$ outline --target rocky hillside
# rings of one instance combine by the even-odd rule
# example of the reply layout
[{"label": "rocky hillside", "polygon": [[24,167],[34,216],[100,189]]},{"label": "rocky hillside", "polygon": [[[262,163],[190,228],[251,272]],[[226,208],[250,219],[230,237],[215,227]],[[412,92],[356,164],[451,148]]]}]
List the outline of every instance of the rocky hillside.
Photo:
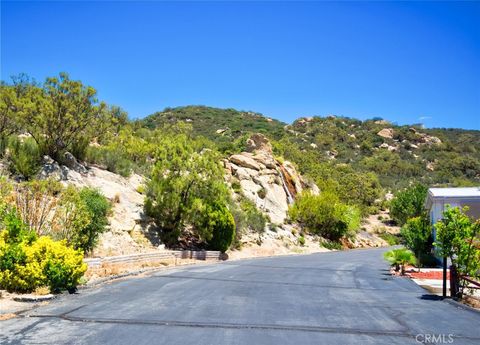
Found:
[{"label": "rocky hillside", "polygon": [[[306,243],[299,247],[298,238],[300,231],[295,225],[288,225],[284,223],[289,205],[293,203],[298,193],[307,188],[318,194],[319,188],[313,183],[303,178],[296,170],[293,164],[287,161],[281,162],[274,157],[271,144],[263,134],[254,134],[246,142],[247,151],[232,155],[223,161],[226,181],[230,185],[234,199],[247,198],[266,216],[267,225],[260,235],[256,233],[243,234],[243,247],[249,249],[243,254],[235,254],[238,256],[281,253],[289,253],[294,247],[298,251],[318,251],[323,249],[318,245],[318,239],[307,235]],[[102,234],[93,255],[100,256],[127,254],[164,249],[163,245],[159,239],[153,221],[144,215],[144,197],[141,193],[146,178],[137,174],[133,174],[127,178],[98,167],[78,161],[67,152],[65,159],[67,165],[61,165],[47,156],[44,157],[43,163],[38,175],[38,179],[54,179],[66,186],[71,185],[78,187],[92,187],[101,191],[112,203],[113,209],[109,219],[109,230]],[[271,230],[273,226],[269,224],[274,224],[275,231]]]},{"label": "rocky hillside", "polygon": [[346,118],[332,116],[324,118],[318,117],[297,119],[293,124],[286,127],[287,132],[293,136],[292,140],[303,150],[316,154],[320,160],[329,161],[334,165],[347,164],[357,171],[368,171],[376,173],[384,187],[395,189],[415,180],[428,184],[470,185],[480,183],[480,132],[472,130],[450,129],[425,129],[418,125],[408,126],[398,126],[384,120],[374,120],[362,121]]},{"label": "rocky hillside", "polygon": [[247,148],[246,152],[232,155],[224,161],[227,174],[227,180],[232,186],[239,185],[240,187],[236,192],[240,192],[253,202],[261,210],[267,215],[272,223],[277,224],[283,224],[287,214],[288,206],[294,202],[296,195],[306,188],[310,189],[316,194],[320,193],[318,187],[312,182],[307,182],[296,170],[294,166],[291,162],[287,161],[280,162],[273,156],[271,144],[263,134],[254,134],[247,141]]},{"label": "rocky hillside", "polygon": [[143,119],[138,121],[138,124],[147,128],[152,129],[181,122],[192,125],[194,135],[201,135],[221,145],[224,145],[245,134],[258,133],[266,134],[271,138],[278,138],[283,135],[285,123],[272,118],[266,117],[259,113],[250,111],[240,111],[233,109],[222,109],[204,106],[184,106],[186,107],[167,108],[161,112],[157,112]]},{"label": "rocky hillside", "polygon": [[143,213],[144,196],[140,192],[144,183],[144,177],[137,174],[133,174],[127,178],[92,165],[88,165],[79,162],[71,155],[67,165],[61,165],[46,156],[38,176],[41,179],[51,179],[61,182],[64,186],[71,185],[79,188],[86,187],[92,187],[97,189],[111,201],[113,206],[109,221],[109,231],[101,234],[99,242],[93,254],[103,256],[126,254],[154,250],[160,244],[155,237],[151,222]]},{"label": "rocky hillside", "polygon": [[[246,257],[252,255],[263,255],[284,254],[294,252],[312,252],[326,250],[319,245],[319,237],[304,234],[296,224],[285,224],[288,208],[302,190],[308,189],[316,195],[320,192],[316,184],[300,175],[290,161],[281,161],[273,155],[271,144],[263,134],[254,134],[246,142],[246,151],[224,158],[225,178],[232,191],[233,197],[237,201],[244,197],[251,201],[267,218],[265,229],[259,233],[243,233],[241,241],[243,250],[231,252],[232,257]],[[78,187],[93,187],[99,190],[112,202],[113,208],[109,220],[108,231],[100,235],[99,243],[93,253],[94,256],[107,256],[154,251],[165,248],[160,240],[152,220],[145,216],[143,211],[144,197],[142,193],[145,178],[137,174],[133,174],[127,178],[98,167],[80,162],[67,153],[65,161],[69,165],[61,165],[46,156],[38,175],[38,179],[54,179],[66,186],[71,185]],[[371,227],[361,231],[357,238],[348,245],[358,247],[387,245],[384,241],[377,236],[378,230]],[[299,235],[304,239],[304,243],[299,243]]]},{"label": "rocky hillside", "polygon": [[400,126],[380,118],[363,121],[339,116],[313,117],[301,117],[289,125],[253,112],[242,112],[231,109],[222,109],[199,106],[187,106],[187,107],[169,108],[149,116],[137,123],[137,125],[153,128],[180,122],[190,124],[194,134],[203,136],[215,142],[220,150],[227,152],[245,151],[243,136],[256,132],[265,134],[273,143],[273,150],[277,156],[283,156],[297,165],[301,173],[309,175],[315,180],[318,178],[309,172],[313,162],[322,162],[331,166],[347,166],[357,173],[372,172],[379,176],[382,187],[393,191],[415,181],[427,184],[459,186],[480,184],[480,131],[456,129],[427,129],[419,125]]},{"label": "rocky hillside", "polygon": [[[170,246],[225,249],[243,247],[246,239],[262,245],[269,238],[284,247],[308,247],[308,234],[321,235],[338,245],[358,228],[360,219],[385,209],[385,192],[419,181],[429,184],[461,185],[479,183],[479,131],[425,130],[418,126],[397,126],[382,120],[362,121],[332,116],[327,117],[302,118],[289,125],[257,113],[197,106],[170,108],[139,121],[129,121],[126,113],[118,107],[104,105],[95,96],[95,90],[61,72],[58,78],[49,78],[42,85],[26,80],[21,84],[2,84],[3,126],[0,135],[0,167],[11,181],[28,181],[25,188],[34,188],[37,178],[54,178],[70,185],[96,187],[114,204],[110,220],[110,231],[102,235],[99,250],[107,254],[152,249],[159,246],[158,236]],[[53,187],[47,201],[58,199],[66,204],[58,209],[62,212],[68,207],[68,196],[85,220],[70,228],[55,223],[48,230],[58,238],[73,242],[76,236],[94,241],[103,231],[109,204],[99,192],[68,189],[55,191]],[[90,199],[95,192],[104,206],[98,222],[89,223],[96,211]],[[303,229],[285,223],[288,207],[293,203],[292,219],[304,225]],[[314,192],[299,200],[298,194],[307,187]],[[143,209],[154,221],[159,231],[149,231],[153,222],[143,214]],[[92,238],[82,235],[87,228],[93,228]],[[235,193],[231,197],[224,179]],[[93,244],[88,244],[83,252],[91,251]],[[146,189],[141,185],[143,180],[149,181]],[[321,247],[317,238],[315,248]],[[220,164],[223,160],[225,175]]]}]

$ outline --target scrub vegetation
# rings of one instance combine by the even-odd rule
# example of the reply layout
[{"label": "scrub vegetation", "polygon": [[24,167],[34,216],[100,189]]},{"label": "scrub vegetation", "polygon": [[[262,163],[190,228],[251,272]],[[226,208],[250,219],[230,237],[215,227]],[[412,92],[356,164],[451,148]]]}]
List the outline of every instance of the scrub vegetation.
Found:
[{"label": "scrub vegetation", "polygon": [[[238,183],[230,187],[225,183],[222,158],[245,150],[246,140],[252,133],[262,133],[269,138],[278,161],[290,160],[301,174],[318,185],[321,191],[320,196],[304,192],[289,209],[289,219],[301,225],[303,233],[321,235],[332,248],[337,248],[342,238],[354,236],[362,218],[389,206],[384,197],[388,191],[397,195],[390,205],[393,219],[402,226],[406,243],[418,257],[432,246],[425,232],[426,220],[419,207],[426,185],[451,186],[467,186],[480,183],[480,132],[455,129],[424,129],[420,125],[398,126],[378,118],[364,121],[337,116],[301,118],[289,125],[255,112],[197,106],[168,108],[139,120],[129,120],[127,112],[99,100],[95,89],[61,73],[40,83],[21,75],[0,85],[0,159],[2,171],[1,190],[0,247],[1,287],[17,291],[30,291],[47,285],[53,291],[74,289],[85,269],[81,258],[95,247],[100,234],[107,229],[111,203],[99,191],[87,188],[65,187],[52,181],[40,180],[39,172],[49,159],[61,165],[74,166],[76,161],[93,164],[126,177],[135,172],[144,176],[147,182],[141,193],[145,195],[145,211],[155,222],[163,242],[173,247],[188,235],[198,247],[224,251],[233,246],[237,247],[243,233],[251,231],[262,235],[270,220],[245,197],[232,197],[231,190],[240,190]],[[304,236],[297,241],[303,246]]]}]

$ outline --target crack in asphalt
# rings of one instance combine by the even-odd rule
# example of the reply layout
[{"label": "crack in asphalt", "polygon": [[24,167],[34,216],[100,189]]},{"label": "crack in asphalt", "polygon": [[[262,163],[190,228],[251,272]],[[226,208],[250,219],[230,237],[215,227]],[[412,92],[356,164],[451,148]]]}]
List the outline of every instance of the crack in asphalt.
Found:
[{"label": "crack in asphalt", "polygon": [[[416,335],[407,331],[401,330],[397,331],[381,330],[373,330],[338,327],[308,326],[302,325],[252,324],[230,323],[206,322],[194,322],[167,320],[155,320],[103,318],[95,318],[68,316],[64,313],[59,315],[36,315],[31,317],[44,318],[59,318],[66,321],[75,322],[106,324],[140,325],[157,326],[183,327],[190,328],[213,328],[217,329],[262,330],[287,331],[325,333],[348,334],[357,335],[398,337],[415,339]],[[480,340],[480,337],[471,337],[459,335],[454,335],[453,338],[457,339],[476,340]]]},{"label": "crack in asphalt", "polygon": [[223,266],[242,267],[246,266],[249,267],[253,267],[277,269],[284,269],[305,270],[310,270],[308,271],[317,270],[331,272],[352,272],[355,270],[351,269],[334,269],[330,268],[312,267],[303,266],[305,267],[280,266],[259,265],[251,264],[244,264],[224,263],[220,264]]},{"label": "crack in asphalt", "polygon": [[112,318],[94,318],[70,316],[65,314],[55,315],[46,315],[35,315],[30,317],[45,318],[58,318],[73,322],[97,323],[118,324],[165,326],[180,327],[203,328],[239,329],[279,330],[282,331],[304,331],[309,332],[332,333],[357,334],[385,336],[408,337],[413,337],[415,336],[402,330],[397,331],[356,329],[339,327],[307,326],[297,325],[256,324],[205,322],[191,322],[185,321],[163,320],[124,319]]}]

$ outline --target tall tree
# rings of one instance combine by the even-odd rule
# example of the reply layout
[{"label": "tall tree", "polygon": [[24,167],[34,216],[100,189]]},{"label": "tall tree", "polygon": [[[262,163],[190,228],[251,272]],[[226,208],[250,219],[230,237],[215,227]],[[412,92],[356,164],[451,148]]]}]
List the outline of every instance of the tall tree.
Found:
[{"label": "tall tree", "polygon": [[107,115],[105,103],[99,103],[96,97],[96,90],[92,87],[83,85],[81,81],[72,81],[66,73],[60,73],[59,77],[48,78],[42,88],[32,88],[29,93],[30,103],[34,105],[25,112],[24,123],[26,128],[41,148],[44,153],[49,155],[56,159],[60,158],[60,154],[65,151],[78,151],[79,146],[86,146],[96,133],[98,126]]},{"label": "tall tree", "polygon": [[207,242],[212,238],[212,226],[205,219],[205,215],[209,209],[209,205],[216,204],[225,205],[229,195],[223,179],[223,170],[219,163],[219,157],[215,151],[203,148],[199,142],[193,140],[186,134],[175,134],[173,135],[165,135],[159,142],[155,157],[156,162],[153,168],[150,181],[147,186],[147,194],[145,206],[147,213],[155,219],[157,224],[162,230],[164,240],[169,244],[175,244],[186,225],[192,225],[198,238]]}]

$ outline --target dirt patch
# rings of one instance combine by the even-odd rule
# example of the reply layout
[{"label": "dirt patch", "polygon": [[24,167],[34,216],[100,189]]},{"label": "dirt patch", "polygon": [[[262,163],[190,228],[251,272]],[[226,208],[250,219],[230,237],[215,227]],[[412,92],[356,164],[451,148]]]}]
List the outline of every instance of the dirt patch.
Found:
[{"label": "dirt patch", "polygon": [[0,321],[3,321],[11,319],[16,317],[17,315],[13,313],[9,313],[5,314],[0,314]]},{"label": "dirt patch", "polygon": [[[0,290],[0,320],[6,320],[14,317],[21,312],[31,309],[39,305],[48,304],[48,301],[37,301],[34,299],[30,301],[20,301],[14,300],[26,295],[14,293],[10,293],[4,290]],[[36,296],[41,299],[45,295],[28,295],[31,296]]]},{"label": "dirt patch", "polygon": [[464,297],[461,302],[472,307],[480,310],[480,299],[476,297],[470,296],[464,296]]},{"label": "dirt patch", "polygon": [[242,242],[243,242],[241,250],[231,250],[227,252],[230,260],[249,258],[281,255],[298,254],[307,254],[319,252],[327,252],[328,250],[320,245],[320,238],[313,236],[305,235],[304,237],[305,243],[301,245],[297,236],[292,234],[291,229],[287,230],[283,229],[279,229],[275,232],[269,231],[261,236],[261,241],[259,241],[258,235],[247,235],[242,238]]},{"label": "dirt patch", "polygon": [[122,263],[115,264],[109,263],[104,263],[99,267],[89,268],[85,274],[85,278],[90,281],[91,280],[95,280],[101,278],[115,276],[147,268],[162,267],[181,264],[176,261],[187,261],[185,260],[181,260],[171,259],[173,260],[151,261],[144,261],[136,263],[130,263],[126,264]]},{"label": "dirt patch", "polygon": [[364,219],[362,225],[362,229],[367,232],[372,234],[389,233],[387,234],[398,235],[400,232],[400,227],[393,224],[393,222],[390,216],[388,211],[381,211],[377,214],[371,215]]}]

